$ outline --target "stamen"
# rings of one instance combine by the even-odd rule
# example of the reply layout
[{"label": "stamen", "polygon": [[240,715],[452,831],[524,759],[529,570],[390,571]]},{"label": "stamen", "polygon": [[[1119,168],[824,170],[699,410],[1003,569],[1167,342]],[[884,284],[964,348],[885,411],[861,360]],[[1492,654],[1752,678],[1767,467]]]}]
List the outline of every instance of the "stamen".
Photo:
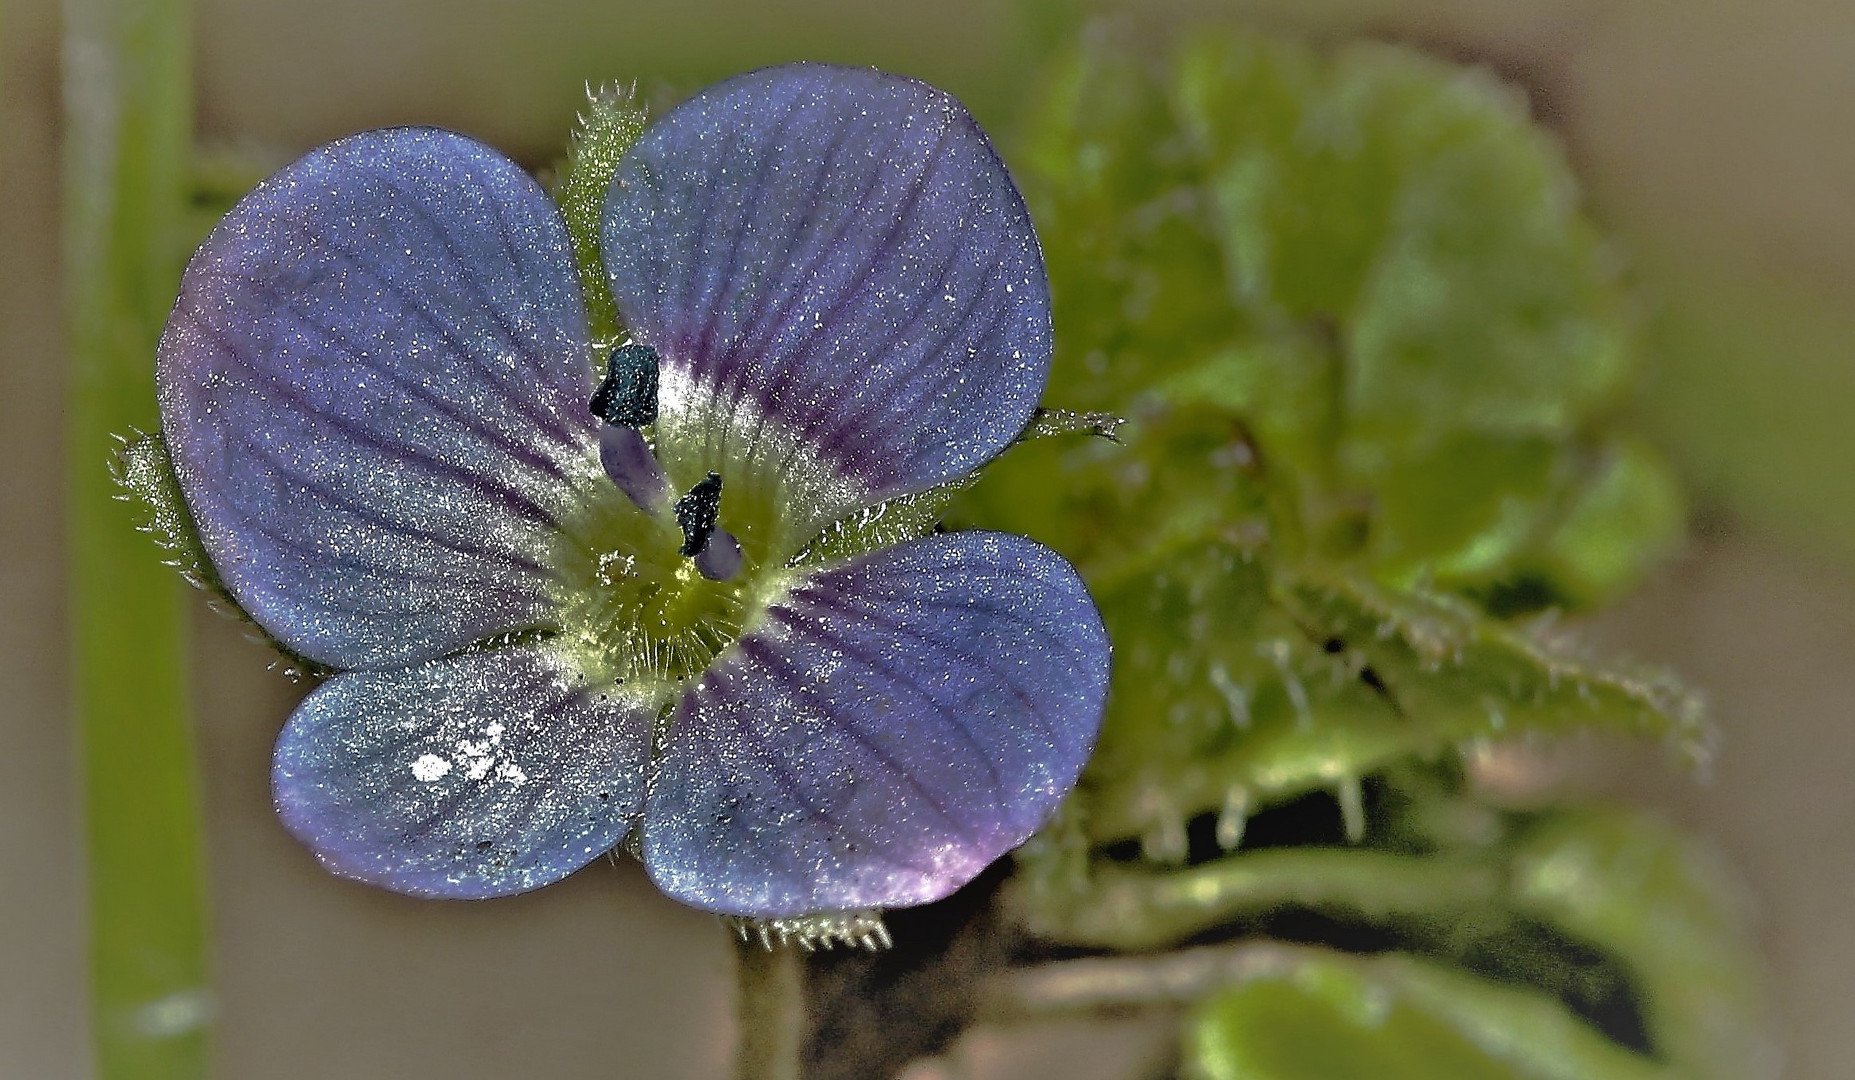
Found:
[{"label": "stamen", "polygon": [[658,354],[648,346],[634,343],[618,346],[608,358],[606,375],[591,400],[591,410],[609,424],[637,428],[654,423],[658,415]]},{"label": "stamen", "polygon": [[658,414],[658,354],[648,346],[634,343],[616,347],[608,358],[606,375],[590,401],[590,409],[603,420],[600,442],[601,463],[610,480],[639,508],[655,516],[668,506],[671,495],[668,479],[638,428],[654,422]]},{"label": "stamen", "polygon": [[698,556],[709,543],[717,523],[722,480],[718,473],[710,472],[706,477],[674,504],[674,516],[684,535],[684,541],[679,553],[687,557]]},{"label": "stamen", "polygon": [[605,472],[617,487],[639,508],[653,515],[661,513],[669,504],[672,490],[667,476],[639,430],[635,427],[604,424],[600,436],[600,459]]}]

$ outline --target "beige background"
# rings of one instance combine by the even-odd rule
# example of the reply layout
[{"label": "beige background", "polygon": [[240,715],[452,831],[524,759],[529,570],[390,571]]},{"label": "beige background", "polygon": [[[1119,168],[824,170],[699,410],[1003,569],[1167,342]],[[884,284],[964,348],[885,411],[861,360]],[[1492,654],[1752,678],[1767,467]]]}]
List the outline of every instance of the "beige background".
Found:
[{"label": "beige background", "polygon": [[[1847,407],[1855,405],[1855,348],[1834,330],[1855,317],[1855,6],[1822,0],[1451,3],[1245,4],[1264,19],[1327,28],[1362,27],[1493,60],[1532,83],[1542,116],[1563,130],[1603,216],[1640,261],[1647,300],[1677,307],[1697,280],[1729,297],[1772,296],[1801,309],[1767,344],[1664,356],[1655,421],[1711,494],[1708,535],[1637,600],[1591,629],[1601,640],[1680,667],[1711,692],[1728,739],[1714,783],[1698,788],[1644,756],[1604,757],[1594,771],[1611,788],[1661,803],[1717,840],[1754,886],[1792,1077],[1826,1080],[1849,1075],[1855,1002],[1855,722],[1855,584],[1840,523],[1855,512]],[[271,818],[265,785],[269,742],[294,699],[261,650],[201,609],[198,657],[204,790],[218,936],[218,1073],[224,1078],[713,1077],[727,1054],[727,956],[718,927],[657,897],[634,868],[602,864],[531,897],[478,905],[419,903],[322,875]],[[878,64],[931,79],[967,98],[986,123],[1009,124],[1009,68],[1021,32],[1002,7],[955,0],[926,5],[719,2],[453,3],[199,0],[197,41],[202,139],[288,156],[345,131],[403,121],[457,126],[538,165],[552,156],[583,78],[670,73],[684,89],[741,67],[804,56]],[[45,0],[11,0],[0,13],[0,448],[0,1080],[63,1080],[87,1075],[77,823],[61,632],[60,393],[55,164],[58,160],[56,7]],[[1787,458],[1735,449],[1779,444],[1800,423],[1826,431],[1823,452]],[[1063,1074],[1081,1077],[1128,1060],[1077,1042]],[[997,1046],[979,1045],[969,1059],[1009,1060]],[[1822,394],[1762,394],[1821,384]]]}]

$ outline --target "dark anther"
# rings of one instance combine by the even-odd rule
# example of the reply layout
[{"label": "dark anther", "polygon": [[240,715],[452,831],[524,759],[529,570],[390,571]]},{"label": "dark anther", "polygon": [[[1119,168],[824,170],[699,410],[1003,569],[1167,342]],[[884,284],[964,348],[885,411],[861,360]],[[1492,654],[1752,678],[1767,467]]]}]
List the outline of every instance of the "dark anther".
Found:
[{"label": "dark anther", "polygon": [[658,414],[658,354],[647,345],[628,344],[617,347],[608,359],[606,376],[597,389],[590,403],[591,410],[608,424],[638,428],[654,422]]},{"label": "dark anther", "polygon": [[707,477],[675,502],[673,509],[676,520],[684,535],[684,542],[680,549],[680,555],[693,558],[704,550],[716,528],[722,483],[720,475],[711,471]]}]

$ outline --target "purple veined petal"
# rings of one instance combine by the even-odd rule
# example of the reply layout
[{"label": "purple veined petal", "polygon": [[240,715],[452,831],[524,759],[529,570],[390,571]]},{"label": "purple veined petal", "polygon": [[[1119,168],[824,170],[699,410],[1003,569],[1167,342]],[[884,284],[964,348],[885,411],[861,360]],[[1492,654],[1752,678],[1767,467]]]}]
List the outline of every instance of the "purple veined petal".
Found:
[{"label": "purple veined petal", "polygon": [[597,428],[587,405],[592,379],[582,302],[563,220],[537,184],[510,161],[464,136],[433,129],[393,129],[358,134],[321,147],[270,178],[239,202],[193,255],[159,347],[157,377],[161,417],[183,491],[217,571],[243,607],[275,637],[306,657],[339,668],[384,667],[430,659],[494,633],[534,625],[547,609],[543,594],[555,522],[582,476],[597,472]]},{"label": "purple veined petal", "polygon": [[679,481],[733,461],[775,472],[790,504],[819,507],[810,519],[829,519],[857,506],[964,475],[1002,450],[1027,424],[1043,388],[1051,359],[1049,294],[1042,256],[1022,199],[983,132],[955,99],[918,81],[866,69],[799,63],[740,75],[701,92],[654,124],[621,163],[605,203],[602,248],[615,297],[631,330],[663,358],[659,447]]},{"label": "purple veined petal", "polygon": [[288,721],[274,750],[273,790],[281,820],[330,871],[345,877],[418,896],[469,899],[515,894],[556,881],[619,844],[639,812],[657,705],[626,696],[619,685],[591,681],[544,644],[466,653],[406,668],[338,674],[307,697]]},{"label": "purple veined petal", "polygon": [[686,904],[720,912],[761,917],[925,903],[950,893],[1039,828],[1073,785],[1096,739],[1108,682],[1109,644],[1097,610],[1074,570],[1057,554],[1020,536],[969,532],[936,535],[804,577],[684,695],[660,754],[645,813],[642,854],[658,888]]}]

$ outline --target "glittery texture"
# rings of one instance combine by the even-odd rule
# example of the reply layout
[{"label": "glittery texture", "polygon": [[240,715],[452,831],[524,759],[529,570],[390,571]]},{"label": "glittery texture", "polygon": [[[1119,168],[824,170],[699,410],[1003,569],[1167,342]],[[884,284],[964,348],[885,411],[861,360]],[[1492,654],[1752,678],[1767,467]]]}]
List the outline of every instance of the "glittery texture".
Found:
[{"label": "glittery texture", "polygon": [[665,370],[659,442],[701,452],[691,463],[665,461],[677,479],[690,483],[706,468],[767,470],[810,515],[796,530],[807,534],[855,507],[964,475],[1003,449],[1028,423],[1046,378],[1051,354],[1048,292],[1041,254],[1021,198],[981,130],[954,98],[917,81],[865,69],[799,64],[753,72],[717,84],[677,108],[648,130],[621,163],[606,203],[602,247],[615,298],[632,333],[658,350]]},{"label": "glittery texture", "polygon": [[672,724],[649,798],[643,837],[644,859],[660,889],[687,904],[726,913],[766,916],[925,902],[946,895],[1042,824],[1074,782],[1093,744],[1106,690],[1109,642],[1096,609],[1072,568],[1051,550],[1014,535],[968,532],[932,536],[809,575],[770,608],[762,624],[720,657],[684,696]]},{"label": "glittery texture", "polygon": [[340,668],[393,666],[438,656],[493,633],[532,625],[545,614],[543,596],[557,516],[574,501],[576,481],[596,470],[596,429],[587,405],[592,386],[581,301],[562,220],[534,181],[490,149],[450,132],[404,129],[359,134],[316,150],[257,187],[216,227],[193,258],[159,348],[157,375],[162,418],[180,483],[216,569],[240,604],[277,639],[312,660]]},{"label": "glittery texture", "polygon": [[275,748],[273,787],[281,819],[331,870],[352,878],[415,895],[474,898],[519,893],[557,880],[612,848],[625,836],[641,802],[655,707],[578,672],[569,657],[544,647],[516,646],[383,672],[353,672],[337,676],[310,695],[290,719]]},{"label": "glittery texture", "polygon": [[293,714],[276,747],[273,788],[283,821],[333,872],[415,895],[473,898],[520,892],[566,875],[640,828],[651,874],[670,895],[713,911],[768,917],[915,903],[946,894],[1035,830],[1074,782],[1100,725],[1109,651],[1094,605],[1067,562],[1028,540],[979,532],[931,536],[840,563],[791,564],[835,518],[969,472],[1008,444],[1031,416],[1050,358],[1048,299],[1039,252],[1019,197],[982,134],[954,101],[920,83],[872,72],[800,64],[732,79],[673,112],[627,157],[608,201],[604,246],[620,305],[642,343],[661,352],[653,438],[594,412],[643,421],[644,393],[594,395],[596,378],[565,227],[539,188],[508,160],[461,136],[419,128],[364,133],[312,152],[243,199],[194,256],[159,351],[162,423],[206,551],[233,594],[281,643],[340,670]]}]

